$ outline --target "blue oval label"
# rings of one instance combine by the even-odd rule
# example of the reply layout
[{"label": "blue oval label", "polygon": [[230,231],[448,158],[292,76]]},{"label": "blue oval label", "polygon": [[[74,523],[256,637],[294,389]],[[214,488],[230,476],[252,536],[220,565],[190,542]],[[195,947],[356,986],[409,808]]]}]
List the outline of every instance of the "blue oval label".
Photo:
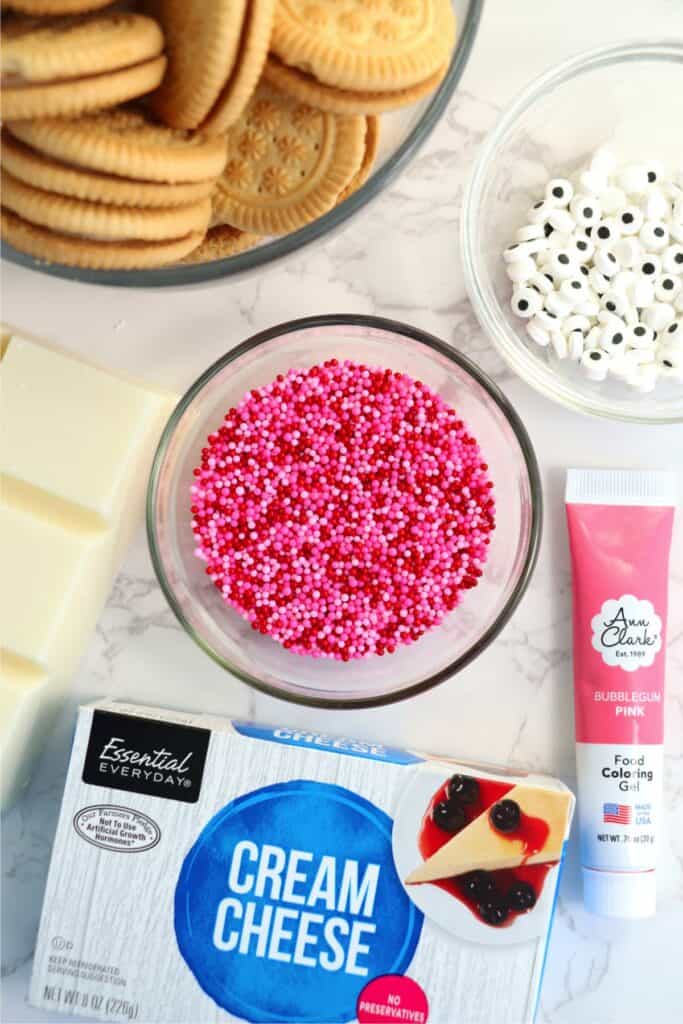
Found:
[{"label": "blue oval label", "polygon": [[405,973],[412,959],[420,936],[423,916],[407,896],[394,866],[391,842],[392,819],[369,801],[340,786],[309,781],[293,781],[268,786],[235,799],[209,821],[184,860],[175,892],[175,931],[180,952],[202,989],[223,1009],[248,1021],[305,1024],[354,1020],[357,996],[370,979],[379,975]]}]

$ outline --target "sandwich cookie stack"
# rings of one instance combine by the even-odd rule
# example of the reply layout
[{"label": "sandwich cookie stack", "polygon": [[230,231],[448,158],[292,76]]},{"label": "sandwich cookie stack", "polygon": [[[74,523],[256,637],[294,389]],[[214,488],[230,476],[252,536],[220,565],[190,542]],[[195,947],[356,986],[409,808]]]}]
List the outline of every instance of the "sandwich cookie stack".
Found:
[{"label": "sandwich cookie stack", "polygon": [[75,119],[60,118],[12,122],[4,140],[2,162],[3,209],[2,234],[15,247],[36,257],[87,268],[124,269],[156,266],[181,259],[202,243],[211,215],[210,195],[226,157],[226,139],[171,129],[155,123],[143,107],[128,106],[87,114]]},{"label": "sandwich cookie stack", "polygon": [[434,90],[446,72],[455,40],[455,22],[452,4],[446,0],[371,0],[361,0],[341,5],[332,0],[318,0],[314,5],[305,0],[281,0],[277,7],[270,53],[264,76],[270,83],[297,99],[326,111],[338,114],[378,114],[414,103]]},{"label": "sandwich cookie stack", "polygon": [[342,11],[332,0],[211,0],[148,0],[125,12],[101,10],[104,0],[9,0],[13,11],[3,28],[2,93],[5,123],[2,158],[2,235],[13,247],[38,259],[95,269],[143,269],[179,261],[197,263],[228,257],[256,245],[263,236],[291,233],[325,214],[365,184],[379,150],[379,114],[413,102],[435,89],[444,74],[456,39],[451,0],[349,0]]},{"label": "sandwich cookie stack", "polygon": [[156,88],[162,80],[166,66],[163,35],[157,23],[150,18],[137,13],[103,12],[85,16],[42,19],[16,17],[5,19],[2,27],[1,84],[2,114],[4,121],[77,114],[89,110],[112,106],[147,93]]}]

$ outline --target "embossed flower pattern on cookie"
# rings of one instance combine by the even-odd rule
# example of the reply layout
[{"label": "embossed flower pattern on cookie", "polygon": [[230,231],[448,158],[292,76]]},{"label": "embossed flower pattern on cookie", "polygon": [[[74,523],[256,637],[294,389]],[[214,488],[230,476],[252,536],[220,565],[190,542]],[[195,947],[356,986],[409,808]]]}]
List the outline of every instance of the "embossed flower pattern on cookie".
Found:
[{"label": "embossed flower pattern on cookie", "polygon": [[262,188],[269,194],[279,196],[284,196],[291,190],[292,182],[290,175],[283,167],[271,166],[264,171],[261,181]]},{"label": "embossed flower pattern on cookie", "polygon": [[298,104],[292,112],[291,119],[293,124],[302,134],[311,135],[318,130],[322,116],[321,112],[305,104]]},{"label": "embossed flower pattern on cookie", "polygon": [[272,131],[276,129],[280,123],[281,119],[281,113],[277,106],[271,101],[266,99],[261,99],[254,104],[249,116],[249,121],[265,131]]},{"label": "embossed flower pattern on cookie", "polygon": [[254,160],[260,160],[266,153],[268,146],[268,141],[266,136],[261,132],[255,129],[248,129],[241,137],[238,143],[239,152],[247,159]]},{"label": "embossed flower pattern on cookie", "polygon": [[253,179],[252,168],[246,160],[234,159],[229,161],[223,173],[223,178],[229,183],[235,187],[240,189],[248,187]]},{"label": "embossed flower pattern on cookie", "polygon": [[309,154],[309,148],[299,139],[292,135],[283,135],[278,139],[276,144],[281,157],[284,163],[289,164],[293,164],[301,162]]}]

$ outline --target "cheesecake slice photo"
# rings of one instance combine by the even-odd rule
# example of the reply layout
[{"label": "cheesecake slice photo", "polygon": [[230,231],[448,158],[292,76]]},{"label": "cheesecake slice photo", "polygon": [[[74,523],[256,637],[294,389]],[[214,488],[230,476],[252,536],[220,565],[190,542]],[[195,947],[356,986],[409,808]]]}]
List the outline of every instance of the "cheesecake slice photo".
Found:
[{"label": "cheesecake slice photo", "polygon": [[570,791],[523,783],[516,784],[455,773],[433,794],[421,823],[417,846],[424,860],[404,877],[404,884],[409,888],[431,883],[464,904],[481,923],[495,928],[508,927],[518,918],[529,913],[539,901],[548,872],[561,861],[573,810],[573,797]]}]

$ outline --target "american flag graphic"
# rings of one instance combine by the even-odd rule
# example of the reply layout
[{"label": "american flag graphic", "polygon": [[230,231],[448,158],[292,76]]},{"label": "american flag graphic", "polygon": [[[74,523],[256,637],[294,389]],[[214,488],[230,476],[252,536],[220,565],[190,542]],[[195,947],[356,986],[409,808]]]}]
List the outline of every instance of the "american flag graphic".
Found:
[{"label": "american flag graphic", "polygon": [[632,809],[630,805],[610,803],[603,803],[603,819],[604,823],[611,823],[625,825],[631,824],[632,814]]}]

